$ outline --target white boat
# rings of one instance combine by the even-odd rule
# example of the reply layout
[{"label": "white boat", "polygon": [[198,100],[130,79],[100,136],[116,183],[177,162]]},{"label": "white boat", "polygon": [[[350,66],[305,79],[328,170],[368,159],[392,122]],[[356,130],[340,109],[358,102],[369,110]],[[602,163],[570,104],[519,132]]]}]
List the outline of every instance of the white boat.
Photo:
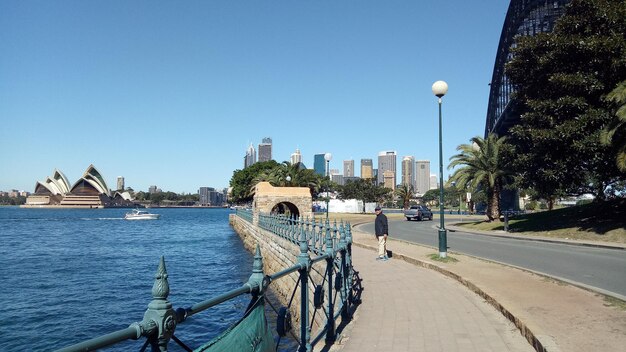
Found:
[{"label": "white boat", "polygon": [[154,220],[159,219],[160,215],[160,214],[149,213],[149,212],[141,210],[135,209],[134,209],[130,212],[126,213],[124,218],[127,220]]}]

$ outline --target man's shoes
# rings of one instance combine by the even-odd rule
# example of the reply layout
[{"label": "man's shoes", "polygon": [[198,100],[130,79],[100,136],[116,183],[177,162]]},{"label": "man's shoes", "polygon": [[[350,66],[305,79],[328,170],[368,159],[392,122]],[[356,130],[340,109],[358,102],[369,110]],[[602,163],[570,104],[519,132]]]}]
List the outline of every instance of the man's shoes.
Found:
[{"label": "man's shoes", "polygon": [[389,257],[385,255],[383,258],[385,261],[390,259],[389,258]]},{"label": "man's shoes", "polygon": [[379,260],[384,262],[389,260],[389,258],[385,256],[386,257],[384,257]]}]

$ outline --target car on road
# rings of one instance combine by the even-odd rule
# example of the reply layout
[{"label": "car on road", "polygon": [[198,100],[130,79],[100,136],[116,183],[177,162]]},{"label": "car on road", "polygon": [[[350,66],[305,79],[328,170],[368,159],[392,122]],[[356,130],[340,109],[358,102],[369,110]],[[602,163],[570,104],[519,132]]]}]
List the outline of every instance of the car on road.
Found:
[{"label": "car on road", "polygon": [[422,205],[415,205],[417,206],[412,206],[408,209],[404,211],[404,215],[408,221],[415,219],[419,221],[426,220],[426,219],[431,220],[433,219],[433,214],[431,210],[427,207]]}]

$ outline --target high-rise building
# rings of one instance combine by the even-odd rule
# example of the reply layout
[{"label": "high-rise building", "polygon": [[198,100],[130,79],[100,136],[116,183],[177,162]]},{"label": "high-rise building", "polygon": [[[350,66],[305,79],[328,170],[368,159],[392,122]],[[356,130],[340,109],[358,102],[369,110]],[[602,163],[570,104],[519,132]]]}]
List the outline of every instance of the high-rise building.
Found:
[{"label": "high-rise building", "polygon": [[437,189],[439,188],[439,184],[437,175],[431,174],[430,177],[430,188],[428,189]]},{"label": "high-rise building", "polygon": [[383,176],[383,186],[386,188],[390,188],[391,190],[395,190],[396,186],[395,181],[396,177],[395,172],[394,172],[390,170],[385,170]]},{"label": "high-rise building", "polygon": [[272,160],[272,139],[268,137],[262,139],[262,143],[258,145],[258,162],[261,162],[268,161]]},{"label": "high-rise building", "polygon": [[416,188],[415,181],[415,158],[412,156],[405,156],[402,161],[402,179],[401,181],[403,185],[408,185],[412,187],[415,193]]},{"label": "high-rise building", "polygon": [[339,185],[344,185],[344,176],[341,174],[332,174],[332,176],[331,177],[333,182]]},{"label": "high-rise building", "polygon": [[199,198],[199,202],[201,206],[221,206],[224,202],[224,193],[217,191],[211,187],[201,187],[198,191]]},{"label": "high-rise building", "polygon": [[423,195],[429,190],[431,189],[430,160],[417,160],[415,164],[416,166],[416,193]]},{"label": "high-rise building", "polygon": [[370,179],[374,178],[373,170],[372,159],[361,159],[361,178],[364,179]]},{"label": "high-rise building", "polygon": [[246,168],[252,166],[257,160],[256,156],[256,152],[253,145],[252,146],[252,142],[246,152],[246,155],[244,159],[244,168]]},{"label": "high-rise building", "polygon": [[346,177],[354,177],[354,160],[344,160],[343,163],[343,176]]},{"label": "high-rise building", "polygon": [[325,154],[315,154],[314,157],[314,172],[322,176],[326,176],[327,175],[326,170],[326,162],[324,158]]},{"label": "high-rise building", "polygon": [[297,150],[295,152],[291,154],[291,164],[294,165],[302,162],[302,156],[299,149],[295,149]]},{"label": "high-rise building", "polygon": [[117,179],[117,190],[119,191],[123,191],[125,187],[124,181],[124,177],[122,176],[118,176]]},{"label": "high-rise building", "polygon": [[396,183],[396,157],[397,155],[395,151],[383,151],[378,154],[378,176],[377,180],[380,185],[384,184],[384,177],[385,171],[389,171],[393,172],[393,180],[394,186]]}]

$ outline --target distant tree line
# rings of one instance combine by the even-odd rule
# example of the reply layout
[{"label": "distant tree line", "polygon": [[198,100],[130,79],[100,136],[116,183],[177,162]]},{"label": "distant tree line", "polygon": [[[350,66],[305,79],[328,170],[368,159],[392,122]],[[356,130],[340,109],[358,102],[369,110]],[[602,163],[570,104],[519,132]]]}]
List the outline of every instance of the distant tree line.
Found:
[{"label": "distant tree line", "polygon": [[4,196],[0,196],[0,205],[22,205],[26,203],[26,197],[20,196],[14,197]]},{"label": "distant tree line", "polygon": [[188,206],[196,204],[199,200],[199,194],[178,194],[170,191],[164,192],[152,193],[141,191],[134,193],[134,197],[137,202],[151,204],[155,205],[172,204],[170,205]]}]

